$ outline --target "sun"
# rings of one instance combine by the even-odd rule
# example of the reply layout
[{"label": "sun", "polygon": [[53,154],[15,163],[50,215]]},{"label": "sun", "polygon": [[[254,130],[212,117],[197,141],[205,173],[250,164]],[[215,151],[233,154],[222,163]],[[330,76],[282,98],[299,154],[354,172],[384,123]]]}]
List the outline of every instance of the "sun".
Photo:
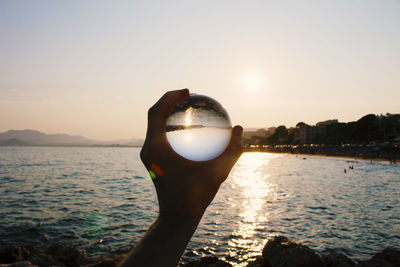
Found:
[{"label": "sun", "polygon": [[249,92],[255,92],[259,91],[263,88],[264,84],[264,80],[262,75],[260,73],[254,72],[248,72],[244,74],[242,78],[242,84],[245,90]]}]

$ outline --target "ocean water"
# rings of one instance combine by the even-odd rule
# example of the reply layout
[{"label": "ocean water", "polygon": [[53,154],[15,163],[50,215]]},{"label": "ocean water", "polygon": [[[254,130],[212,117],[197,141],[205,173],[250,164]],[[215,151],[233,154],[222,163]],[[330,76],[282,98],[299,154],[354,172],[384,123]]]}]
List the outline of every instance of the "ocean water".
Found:
[{"label": "ocean water", "polygon": [[[363,259],[386,247],[400,247],[400,164],[392,165],[385,162],[373,162],[367,161],[351,162],[341,158],[305,157],[280,154],[258,153],[245,153],[241,157],[205,214],[184,255],[182,262],[208,255],[216,255],[238,266],[243,266],[246,261],[260,254],[267,239],[277,235],[285,235],[295,241],[302,242],[320,253],[341,252],[354,259]],[[38,246],[46,246],[54,242],[63,242],[80,248],[90,256],[102,255],[120,249],[128,249],[137,242],[157,215],[157,202],[155,192],[150,178],[140,161],[138,148],[20,147],[0,147],[0,244],[28,244]],[[349,165],[353,165],[355,169],[348,169]]]}]

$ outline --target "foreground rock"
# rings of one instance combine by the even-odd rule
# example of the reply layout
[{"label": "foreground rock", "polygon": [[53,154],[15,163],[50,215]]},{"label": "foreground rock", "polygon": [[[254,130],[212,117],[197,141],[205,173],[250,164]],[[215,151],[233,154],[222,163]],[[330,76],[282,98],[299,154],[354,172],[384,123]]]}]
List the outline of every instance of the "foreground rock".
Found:
[{"label": "foreground rock", "polygon": [[83,265],[87,260],[87,257],[84,252],[82,252],[76,248],[68,246],[61,244],[55,244],[53,245],[46,250],[47,254],[51,256],[54,260],[59,262],[65,265],[65,266],[76,267]]},{"label": "foreground rock", "polygon": [[26,248],[18,246],[3,246],[5,247],[0,247],[0,263],[11,263],[25,260],[29,258],[29,252]]},{"label": "foreground rock", "polygon": [[356,266],[365,267],[400,267],[400,250],[396,249],[389,248],[385,248],[385,249],[378,253],[374,254],[372,258],[370,260],[361,262]]},{"label": "foreground rock", "polygon": [[[400,267],[400,249],[395,249],[387,248],[378,253],[374,254],[372,258],[368,260],[356,263],[343,254],[337,253],[332,253],[320,256],[311,249],[303,244],[294,242],[283,236],[277,236],[267,242],[262,252],[257,258],[251,261],[247,262],[247,267],[312,267],[316,266],[327,267],[348,267],[352,266],[363,267]],[[0,246],[0,267],[45,267],[49,266],[72,267],[80,266],[87,267],[112,267],[117,265],[126,254],[126,251],[118,251],[112,254],[95,258],[89,259],[85,253],[73,247],[62,244],[55,244],[46,249],[34,248],[27,246]],[[231,267],[231,264],[216,257],[203,257],[201,259],[184,264],[183,267]]]},{"label": "foreground rock", "polygon": [[85,253],[73,247],[57,243],[46,249],[34,248],[27,246],[0,246],[0,267],[32,267],[36,266],[41,267],[53,266],[66,267],[76,267],[80,266],[91,267],[111,267],[116,266],[119,261],[127,254],[123,251],[118,251],[113,254],[105,256],[101,256],[96,258],[88,259]]},{"label": "foreground rock", "polygon": [[[377,253],[369,260],[356,263],[343,254],[337,253],[332,253],[324,255],[321,257],[311,249],[303,244],[294,242],[283,236],[278,236],[266,242],[266,244],[261,255],[254,260],[248,262],[246,267],[350,267],[354,266],[361,267],[400,267],[400,250],[396,249],[385,249],[381,252]],[[199,260],[190,262],[182,266],[184,267],[208,267],[231,266],[230,264],[215,257],[204,257]]]},{"label": "foreground rock", "polygon": [[0,267],[38,267],[37,265],[33,265],[31,262],[27,261],[18,261],[18,262],[7,264],[0,264]]},{"label": "foreground rock", "polygon": [[348,267],[355,266],[355,263],[350,259],[346,256],[342,254],[338,253],[332,253],[324,255],[321,258],[324,263],[326,267],[337,267],[335,266]]},{"label": "foreground rock", "polygon": [[312,250],[306,246],[299,243],[293,242],[286,237],[282,236],[278,236],[273,239],[268,241],[265,246],[262,253],[262,258],[266,261],[267,265],[275,267],[286,267],[307,266],[311,267],[318,266],[323,266],[323,263],[320,257]]},{"label": "foreground rock", "polygon": [[126,255],[126,253],[121,253],[117,252],[117,253],[105,256],[101,256],[94,259],[88,264],[85,265],[85,267],[113,267],[117,265]]}]

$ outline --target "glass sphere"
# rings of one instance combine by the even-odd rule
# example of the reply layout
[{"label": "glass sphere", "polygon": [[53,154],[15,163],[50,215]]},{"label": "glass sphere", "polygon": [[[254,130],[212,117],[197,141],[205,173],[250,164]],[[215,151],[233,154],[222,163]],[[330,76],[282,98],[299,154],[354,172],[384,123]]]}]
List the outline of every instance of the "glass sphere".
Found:
[{"label": "glass sphere", "polygon": [[169,143],[175,152],[187,159],[194,161],[205,161],[213,159],[220,155],[224,151],[228,144],[231,136],[231,122],[228,114],[221,104],[215,100],[207,96],[201,95],[191,94],[190,97],[177,104],[173,109],[166,122],[166,134]]}]

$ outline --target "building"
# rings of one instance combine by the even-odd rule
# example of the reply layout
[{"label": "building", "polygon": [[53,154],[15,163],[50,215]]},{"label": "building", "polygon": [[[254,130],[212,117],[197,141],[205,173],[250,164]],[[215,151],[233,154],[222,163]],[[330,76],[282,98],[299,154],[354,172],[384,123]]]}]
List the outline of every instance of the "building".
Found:
[{"label": "building", "polygon": [[313,142],[319,143],[318,142],[327,136],[327,131],[326,127],[329,125],[333,124],[337,124],[339,123],[337,119],[331,119],[333,120],[329,120],[318,122],[315,126],[311,126],[306,124],[302,124],[298,127],[298,131],[295,134],[295,135],[294,139],[296,143],[305,144]]}]

